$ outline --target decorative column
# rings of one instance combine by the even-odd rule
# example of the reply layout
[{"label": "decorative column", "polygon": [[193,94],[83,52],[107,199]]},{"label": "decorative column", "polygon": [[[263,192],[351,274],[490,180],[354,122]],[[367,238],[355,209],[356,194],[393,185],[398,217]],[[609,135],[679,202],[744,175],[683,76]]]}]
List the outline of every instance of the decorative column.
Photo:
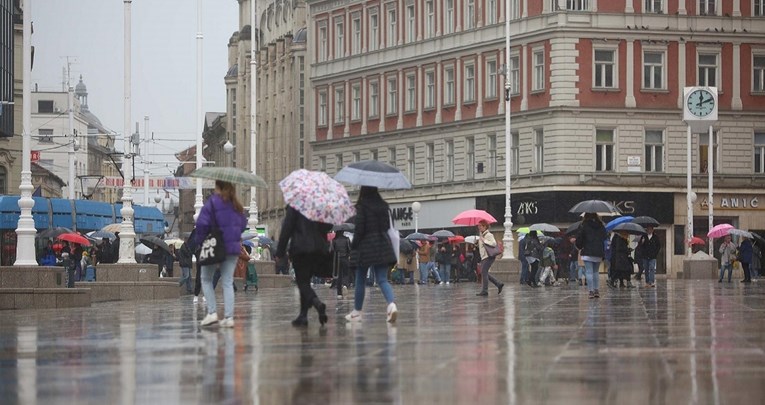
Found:
[{"label": "decorative column", "polygon": [[[504,252],[500,260],[505,260],[514,259],[513,245],[514,241],[512,230],[511,181],[511,168],[513,167],[512,156],[511,113],[511,92],[512,94],[510,75],[510,19],[508,14],[505,23],[505,65],[508,69],[505,75],[505,84],[504,88],[505,108],[505,197],[506,201],[505,210],[504,235],[502,241],[504,245]],[[506,0],[506,7],[509,11],[510,0]]]},{"label": "decorative column", "polygon": [[[259,44],[259,30],[257,14],[257,0],[251,0],[250,14],[251,26],[251,35],[250,42],[251,44],[250,57],[250,138],[251,142],[250,147],[250,164],[252,173],[257,175],[257,74],[257,52]],[[256,228],[258,224],[258,213],[256,187],[251,187],[250,192],[250,197],[248,226],[251,233],[257,233]]]},{"label": "decorative column", "polygon": [[123,175],[123,192],[122,201],[123,205],[120,211],[122,218],[119,237],[120,235],[119,256],[118,263],[136,263],[135,258],[135,234],[133,224],[133,217],[134,211],[132,207],[132,186],[126,177],[130,166],[128,155],[131,149],[130,136],[131,108],[131,6],[132,0],[124,0],[124,105],[123,124],[124,152],[121,160],[121,164]]},{"label": "decorative column", "polygon": [[634,39],[627,39],[626,42],[626,81],[625,86],[626,90],[625,103],[625,107],[630,108],[636,108],[636,100],[634,94]]}]

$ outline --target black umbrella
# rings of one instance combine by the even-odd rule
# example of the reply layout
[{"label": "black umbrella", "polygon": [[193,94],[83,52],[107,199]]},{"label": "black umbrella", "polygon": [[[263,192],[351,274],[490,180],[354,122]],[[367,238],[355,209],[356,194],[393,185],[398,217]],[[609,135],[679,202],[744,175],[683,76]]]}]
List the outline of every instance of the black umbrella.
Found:
[{"label": "black umbrella", "polygon": [[45,238],[43,239],[51,238],[55,238],[62,234],[74,232],[71,229],[63,227],[54,227],[40,232],[37,236],[39,238]]},{"label": "black umbrella", "polygon": [[355,225],[352,223],[344,223],[342,224],[333,226],[332,231],[339,232],[337,231],[349,232],[353,232],[355,229]]},{"label": "black umbrella", "polygon": [[613,228],[613,232],[626,232],[630,234],[637,235],[644,235],[648,232],[640,225],[635,223],[628,222],[620,224]]},{"label": "black umbrella", "polygon": [[446,238],[456,236],[450,231],[442,229],[431,234],[431,236],[436,237],[440,239],[442,238]]},{"label": "black umbrella", "polygon": [[610,203],[606,201],[598,200],[587,200],[578,203],[568,211],[571,213],[579,214],[584,213],[596,213],[606,215],[621,215],[620,210]]},{"label": "black umbrella", "polygon": [[400,239],[400,252],[406,254],[412,253],[414,250],[414,248],[411,241],[404,239]]},{"label": "black umbrella", "polygon": [[633,219],[632,222],[644,226],[657,226],[660,224],[657,220],[652,217],[648,216],[638,216]]},{"label": "black umbrella", "polygon": [[149,235],[139,238],[140,242],[147,246],[151,248],[158,247],[164,250],[169,253],[172,253],[170,248],[165,241],[158,237],[153,235]]},{"label": "black umbrella", "polygon": [[376,187],[386,189],[411,189],[411,184],[407,177],[396,168],[386,163],[375,160],[366,160],[364,161],[354,162],[343,168],[335,175],[335,180],[346,183],[355,185]]},{"label": "black umbrella", "polygon": [[565,235],[568,236],[572,236],[579,232],[580,228],[581,230],[582,221],[577,221],[566,229]]},{"label": "black umbrella", "polygon": [[755,232],[751,232],[755,242],[759,242],[764,248],[765,246],[765,238],[764,238]]}]

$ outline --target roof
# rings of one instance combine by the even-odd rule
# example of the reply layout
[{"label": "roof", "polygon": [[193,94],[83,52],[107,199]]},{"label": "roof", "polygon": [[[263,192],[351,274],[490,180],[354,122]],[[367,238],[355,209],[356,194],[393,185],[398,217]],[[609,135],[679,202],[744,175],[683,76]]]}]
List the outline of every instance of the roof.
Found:
[{"label": "roof", "polygon": [[307,39],[307,29],[308,28],[304,27],[298,30],[295,34],[293,38],[293,43],[306,43]]},{"label": "roof", "polygon": [[226,74],[226,77],[233,77],[238,76],[238,64],[233,64],[229,69]]},{"label": "roof", "polygon": [[206,113],[205,114],[205,127],[211,127],[217,119],[218,119],[226,115],[226,113],[224,112],[208,112]]}]

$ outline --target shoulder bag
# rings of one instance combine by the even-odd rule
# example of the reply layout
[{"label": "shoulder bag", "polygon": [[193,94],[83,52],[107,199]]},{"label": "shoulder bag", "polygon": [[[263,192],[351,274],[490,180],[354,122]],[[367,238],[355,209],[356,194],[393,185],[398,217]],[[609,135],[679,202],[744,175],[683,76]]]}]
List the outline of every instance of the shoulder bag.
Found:
[{"label": "shoulder bag", "polygon": [[226,252],[222,232],[217,224],[214,207],[211,200],[211,205],[213,209],[212,215],[213,221],[212,227],[200,246],[200,250],[198,258],[198,263],[203,266],[219,264],[226,260]]}]

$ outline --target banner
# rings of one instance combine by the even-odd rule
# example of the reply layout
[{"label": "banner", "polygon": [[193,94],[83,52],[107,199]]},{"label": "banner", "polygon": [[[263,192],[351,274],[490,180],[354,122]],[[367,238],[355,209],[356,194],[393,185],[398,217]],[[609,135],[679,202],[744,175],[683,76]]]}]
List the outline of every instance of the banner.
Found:
[{"label": "banner", "polygon": [[[166,177],[162,178],[156,177],[150,177],[148,187],[152,189],[196,189],[196,183],[198,179],[189,177]],[[104,177],[102,183],[102,187],[110,187],[119,188],[123,187],[123,179],[120,177]],[[144,188],[144,177],[133,179],[132,186],[135,188]],[[202,187],[208,189],[214,189],[214,180],[199,179],[202,181]]]}]

